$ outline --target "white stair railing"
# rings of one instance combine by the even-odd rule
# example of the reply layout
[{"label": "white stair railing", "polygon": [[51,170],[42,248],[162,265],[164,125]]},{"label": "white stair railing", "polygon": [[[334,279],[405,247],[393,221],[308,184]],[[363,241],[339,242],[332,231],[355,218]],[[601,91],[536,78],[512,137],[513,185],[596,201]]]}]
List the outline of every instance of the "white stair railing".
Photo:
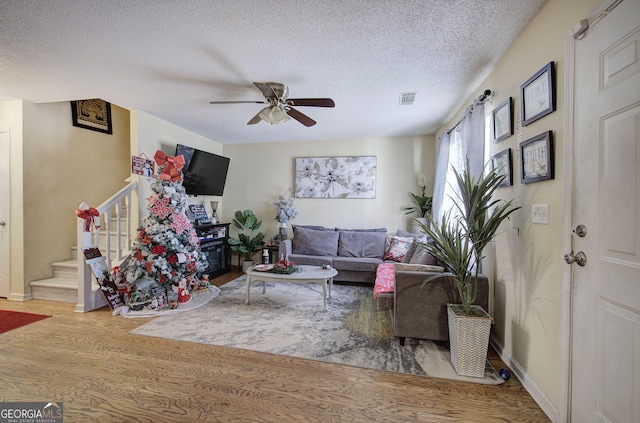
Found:
[{"label": "white stair railing", "polygon": [[[137,183],[132,181],[96,208],[100,216],[100,227],[91,225],[89,233],[85,232],[85,219],[78,218],[77,228],[78,264],[78,301],[75,312],[87,312],[107,305],[106,300],[100,291],[100,287],[92,276],[91,267],[86,264],[83,249],[90,247],[99,247],[100,231],[104,231],[105,247],[102,252],[106,259],[107,266],[110,270],[114,263],[119,264],[130,255],[132,243],[131,238],[131,201],[132,193],[137,187]],[[112,234],[116,241],[112,247]],[[123,246],[123,237],[126,241]]]}]

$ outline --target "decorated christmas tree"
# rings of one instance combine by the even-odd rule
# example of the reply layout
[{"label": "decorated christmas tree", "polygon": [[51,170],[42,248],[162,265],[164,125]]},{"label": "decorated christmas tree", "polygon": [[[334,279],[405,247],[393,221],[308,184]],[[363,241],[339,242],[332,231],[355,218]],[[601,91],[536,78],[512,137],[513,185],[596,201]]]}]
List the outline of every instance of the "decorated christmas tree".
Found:
[{"label": "decorated christmas tree", "polygon": [[140,303],[153,296],[159,286],[163,287],[171,298],[171,292],[178,292],[178,302],[188,302],[190,298],[189,290],[209,282],[198,279],[197,273],[203,271],[207,266],[205,256],[201,253],[198,236],[186,214],[188,206],[188,198],[182,183],[181,171],[184,164],[183,156],[169,157],[161,151],[157,151],[154,158],[158,166],[158,175],[153,176],[151,185],[152,195],[146,199],[149,213],[141,222],[133,247],[132,257],[124,271],[128,283],[136,286],[131,294],[130,302]]}]

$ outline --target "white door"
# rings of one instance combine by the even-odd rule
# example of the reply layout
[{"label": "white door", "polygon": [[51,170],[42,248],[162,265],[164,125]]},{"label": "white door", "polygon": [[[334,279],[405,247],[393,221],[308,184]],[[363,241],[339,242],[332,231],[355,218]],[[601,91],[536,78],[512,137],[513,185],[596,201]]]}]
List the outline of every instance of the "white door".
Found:
[{"label": "white door", "polygon": [[[640,0],[625,0],[599,20],[595,19],[583,38],[575,42],[574,143],[573,160],[574,176],[572,221],[574,256],[583,251],[586,260],[584,265],[572,264],[572,307],[571,418],[572,422],[640,422],[640,115]],[[585,233],[581,233],[577,225],[584,225]]]},{"label": "white door", "polygon": [[10,195],[10,173],[9,134],[8,130],[0,130],[0,297],[8,297],[10,292],[10,250],[9,227]]}]

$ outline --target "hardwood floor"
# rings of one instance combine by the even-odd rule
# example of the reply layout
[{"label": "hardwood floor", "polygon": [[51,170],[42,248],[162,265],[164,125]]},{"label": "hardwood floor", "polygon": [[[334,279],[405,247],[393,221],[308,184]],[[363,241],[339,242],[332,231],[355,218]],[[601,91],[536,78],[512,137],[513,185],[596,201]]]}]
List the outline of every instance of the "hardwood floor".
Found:
[{"label": "hardwood floor", "polygon": [[[0,402],[33,401],[63,402],[65,422],[320,422],[399,422],[412,421],[435,422],[546,422],[550,421],[514,377],[499,386],[487,386],[363,369],[255,352],[141,336],[129,335],[130,331],[150,319],[129,319],[112,315],[108,307],[88,313],[75,313],[73,304],[36,300],[17,302],[0,299],[0,309],[52,314],[52,317],[0,335]],[[234,271],[212,281],[219,286],[241,275],[234,266]],[[489,358],[497,369],[506,367],[492,351]]]}]

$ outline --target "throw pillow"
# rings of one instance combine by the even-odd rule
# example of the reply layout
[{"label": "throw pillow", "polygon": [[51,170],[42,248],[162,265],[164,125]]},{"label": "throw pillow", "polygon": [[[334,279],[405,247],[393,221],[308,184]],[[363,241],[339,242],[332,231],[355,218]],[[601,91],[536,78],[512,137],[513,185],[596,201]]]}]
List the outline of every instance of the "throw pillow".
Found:
[{"label": "throw pillow", "polygon": [[297,254],[323,256],[329,256],[336,257],[338,249],[338,241],[339,233],[335,231],[317,230],[300,227],[298,226],[296,229],[294,237],[292,240],[292,253]]},{"label": "throw pillow", "polygon": [[417,242],[415,238],[414,238],[409,248],[402,261],[404,263],[409,263],[411,258],[415,252],[417,247]]},{"label": "throw pillow", "polygon": [[423,233],[413,233],[400,229],[398,229],[396,233],[397,236],[404,237],[410,237],[419,238],[425,236],[425,234]]},{"label": "throw pillow", "polygon": [[[416,248],[409,262],[411,264],[433,265],[437,265],[435,258],[430,254],[423,248],[416,244]],[[421,239],[417,241],[422,241]]]},{"label": "throw pillow", "polygon": [[391,260],[401,262],[405,256],[411,245],[413,241],[413,238],[407,238],[403,237],[391,236],[389,239],[389,245],[383,257],[383,260]]}]

